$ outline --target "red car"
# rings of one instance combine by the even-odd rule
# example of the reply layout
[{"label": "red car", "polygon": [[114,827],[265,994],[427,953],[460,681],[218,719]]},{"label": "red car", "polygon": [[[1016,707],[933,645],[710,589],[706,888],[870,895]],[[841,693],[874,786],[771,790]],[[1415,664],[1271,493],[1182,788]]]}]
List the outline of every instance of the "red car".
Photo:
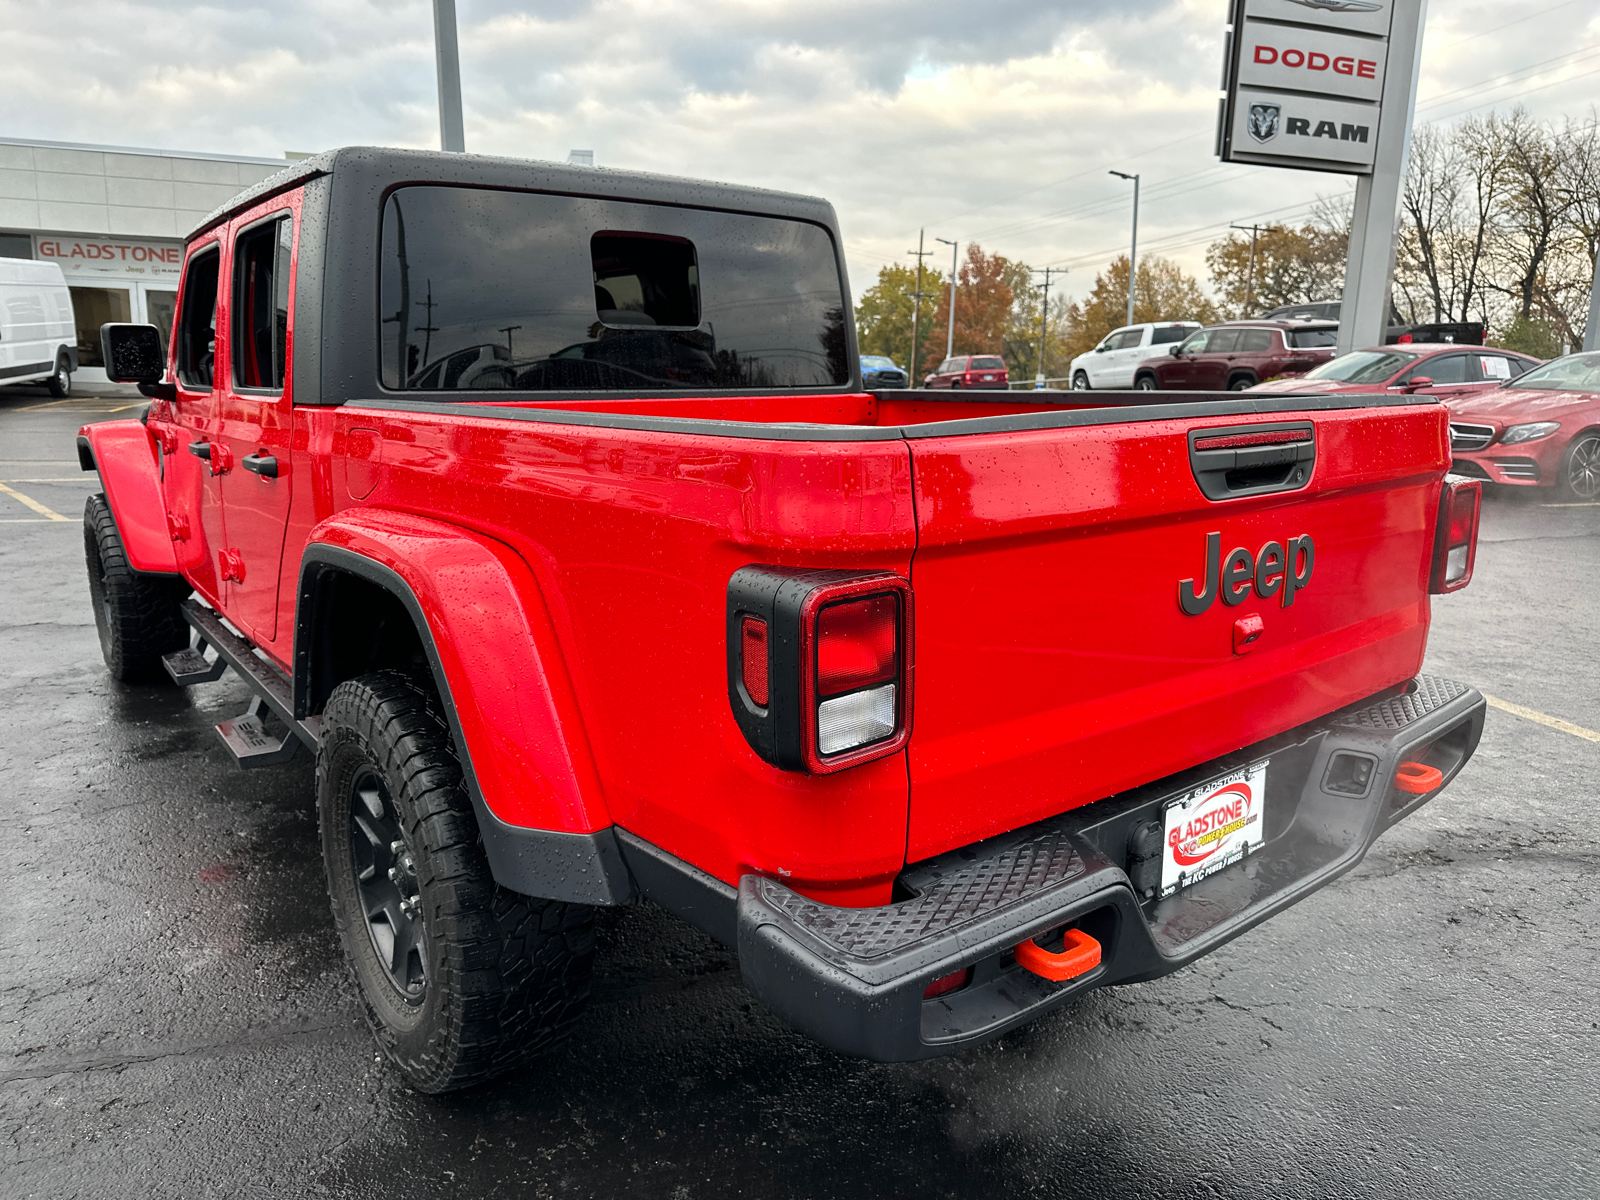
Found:
[{"label": "red car", "polygon": [[1600,497],[1600,352],[1567,355],[1530,370],[1511,385],[1450,400],[1453,472],[1506,485],[1555,487],[1577,500],[1590,501]]},{"label": "red car", "polygon": [[1337,335],[1337,322],[1283,321],[1242,321],[1208,327],[1195,332],[1164,355],[1143,361],[1135,371],[1134,388],[1141,390],[1245,390],[1260,381],[1282,375],[1299,375],[1332,357]]},{"label": "red car", "polygon": [[1224,944],[1354,867],[1378,836],[1440,792],[1474,753],[1487,703],[1472,687],[1422,675],[1431,599],[1471,580],[1481,484],[1448,478],[1447,413],[1431,399],[1217,395],[1097,407],[1084,395],[924,397],[862,390],[832,207],[818,199],[654,176],[458,154],[353,147],[297,162],[222,207],[188,237],[171,338],[149,325],[102,328],[107,374],[152,398],[144,417],[84,426],[79,461],[103,483],[84,511],[89,592],[103,655],[114,677],[200,685],[231,671],[255,699],[217,731],[240,767],[267,768],[309,750],[335,931],[377,1043],[417,1089],[447,1091],[507,1070],[574,1031],[595,969],[596,908],[647,898],[729,946],[752,996],[829,1048],[881,1060],[923,1059],[987,1041],[1101,986],[1164,976]]},{"label": "red car", "polygon": [[994,355],[976,355],[972,356],[955,356],[944,361],[936,370],[925,377],[924,386],[928,388],[1007,388],[1009,383],[1008,371],[1002,357]]},{"label": "red car", "polygon": [[1378,389],[1453,397],[1493,389],[1537,366],[1540,360],[1509,351],[1442,343],[1428,344],[1387,345],[1348,353],[1319,365],[1302,376],[1272,380],[1248,389],[1254,392],[1313,394],[1368,392]]}]

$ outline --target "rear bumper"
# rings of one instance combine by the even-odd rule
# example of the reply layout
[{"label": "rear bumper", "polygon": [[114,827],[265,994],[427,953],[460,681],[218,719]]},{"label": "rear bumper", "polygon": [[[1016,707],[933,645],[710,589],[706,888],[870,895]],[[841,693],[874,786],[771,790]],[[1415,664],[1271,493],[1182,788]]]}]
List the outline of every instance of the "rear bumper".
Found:
[{"label": "rear bumper", "polygon": [[[1458,683],[1422,676],[1392,693],[1162,781],[906,869],[900,882],[911,897],[879,909],[834,908],[809,899],[766,877],[745,875],[737,901],[737,944],[743,977],[755,995],[802,1031],[837,1051],[884,1061],[907,1061],[953,1053],[1033,1019],[1094,987],[1157,978],[1193,961],[1350,870],[1382,832],[1433,797],[1402,792],[1392,784],[1399,763],[1413,759],[1438,768],[1447,784],[1476,750],[1486,706],[1479,692]],[[1205,781],[1267,757],[1266,841],[1246,858],[1165,899],[1138,894],[1130,877],[1129,840],[1135,829],[1162,818],[1166,800]],[[1102,962],[1066,983],[1050,983],[1017,965],[1010,952],[1019,942],[1064,925],[1079,927],[1101,942]],[[1349,755],[1371,764],[1362,794],[1337,786],[1334,756]],[[968,967],[974,970],[967,986],[931,1001],[922,998],[928,983]]]}]

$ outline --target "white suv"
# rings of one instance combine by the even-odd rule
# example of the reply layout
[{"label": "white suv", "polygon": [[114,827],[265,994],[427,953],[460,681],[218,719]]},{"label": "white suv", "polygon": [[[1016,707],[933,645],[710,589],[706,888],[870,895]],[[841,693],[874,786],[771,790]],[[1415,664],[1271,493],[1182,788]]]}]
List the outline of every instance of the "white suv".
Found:
[{"label": "white suv", "polygon": [[1107,389],[1127,389],[1132,387],[1136,368],[1140,362],[1164,352],[1158,347],[1179,342],[1201,327],[1200,323],[1191,321],[1135,324],[1114,330],[1093,350],[1083,353],[1073,360],[1070,370],[1070,382],[1072,390]]}]

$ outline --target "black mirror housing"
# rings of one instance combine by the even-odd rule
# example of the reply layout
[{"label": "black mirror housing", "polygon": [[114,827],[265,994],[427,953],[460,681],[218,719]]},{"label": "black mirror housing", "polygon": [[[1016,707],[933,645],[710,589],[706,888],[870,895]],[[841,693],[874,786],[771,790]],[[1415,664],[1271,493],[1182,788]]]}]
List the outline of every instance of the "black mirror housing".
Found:
[{"label": "black mirror housing", "polygon": [[1180,353],[1182,344],[1178,343],[1171,346],[1168,352],[1170,356],[1176,356]]},{"label": "black mirror housing", "polygon": [[159,384],[166,372],[166,355],[160,332],[155,325],[122,323],[104,323],[100,329],[101,350],[107,378],[113,383]]}]

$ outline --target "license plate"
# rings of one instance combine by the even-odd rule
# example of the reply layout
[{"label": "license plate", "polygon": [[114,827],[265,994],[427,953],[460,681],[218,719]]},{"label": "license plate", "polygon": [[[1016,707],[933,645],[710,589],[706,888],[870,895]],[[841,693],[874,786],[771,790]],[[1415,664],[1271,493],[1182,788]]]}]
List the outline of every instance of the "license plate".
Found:
[{"label": "license plate", "polygon": [[1213,780],[1169,802],[1165,812],[1161,897],[1167,896],[1234,863],[1261,845],[1264,839],[1265,779],[1268,763],[1267,759]]}]

